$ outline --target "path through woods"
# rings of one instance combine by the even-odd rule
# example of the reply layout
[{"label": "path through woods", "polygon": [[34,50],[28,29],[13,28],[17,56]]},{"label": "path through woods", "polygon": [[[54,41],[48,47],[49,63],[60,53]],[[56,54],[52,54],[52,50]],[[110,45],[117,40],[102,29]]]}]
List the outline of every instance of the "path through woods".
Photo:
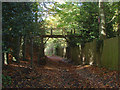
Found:
[{"label": "path through woods", "polygon": [[[118,76],[119,74],[115,71],[109,71],[103,68],[100,68],[92,66],[87,65],[83,66],[77,66],[70,64],[67,63],[63,61],[63,58],[56,56],[48,56],[47,64],[45,66],[41,66],[33,65],[35,66],[32,70],[30,67],[30,62],[25,61],[21,61],[18,65],[15,63],[9,65],[5,68],[3,70],[3,74],[11,76],[12,80],[12,81],[11,85],[6,86],[6,88],[99,88],[106,88],[110,87],[110,88],[114,87],[116,88],[120,87],[120,84]],[[3,88],[5,88],[4,86]]]}]

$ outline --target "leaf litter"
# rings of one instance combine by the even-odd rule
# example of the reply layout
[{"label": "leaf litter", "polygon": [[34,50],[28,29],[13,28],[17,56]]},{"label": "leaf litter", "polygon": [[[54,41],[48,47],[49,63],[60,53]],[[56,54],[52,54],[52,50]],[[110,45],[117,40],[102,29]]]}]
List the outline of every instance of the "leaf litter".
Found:
[{"label": "leaf litter", "polygon": [[87,65],[83,66],[77,66],[70,64],[67,63],[63,61],[62,60],[61,58],[57,58],[57,56],[48,57],[48,59],[47,64],[44,66],[32,65],[35,67],[31,68],[30,66],[30,62],[26,61],[21,61],[18,65],[15,63],[13,63],[7,66],[4,66],[7,68],[3,68],[3,74],[7,76],[11,76],[12,80],[12,83],[2,88],[120,88],[120,76],[118,72],[119,71],[111,71],[104,68],[101,68],[94,66]]}]

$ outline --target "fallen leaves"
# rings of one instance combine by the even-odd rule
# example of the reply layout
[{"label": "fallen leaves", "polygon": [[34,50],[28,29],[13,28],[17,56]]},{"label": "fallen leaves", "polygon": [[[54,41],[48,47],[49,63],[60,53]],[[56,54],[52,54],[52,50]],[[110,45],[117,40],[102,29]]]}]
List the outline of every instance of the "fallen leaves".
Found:
[{"label": "fallen leaves", "polygon": [[[8,68],[4,69],[3,70],[3,74],[11,76],[12,80],[12,81],[11,85],[7,86],[6,88],[111,88],[116,87],[116,88],[120,87],[120,82],[118,82],[118,75],[117,71],[110,71],[104,68],[100,68],[93,66],[88,65],[84,66],[78,66],[68,65],[65,61],[65,64],[62,60],[62,63],[58,63],[60,62],[59,57],[56,62],[55,60],[49,60],[45,66],[40,66],[34,65],[34,67],[32,70],[30,67],[30,63],[25,61],[21,61],[19,65],[17,65],[14,63],[6,67]],[[56,58],[58,58],[57,57],[53,57]],[[50,58],[52,59],[52,57]],[[6,87],[2,87],[4,88]]]}]

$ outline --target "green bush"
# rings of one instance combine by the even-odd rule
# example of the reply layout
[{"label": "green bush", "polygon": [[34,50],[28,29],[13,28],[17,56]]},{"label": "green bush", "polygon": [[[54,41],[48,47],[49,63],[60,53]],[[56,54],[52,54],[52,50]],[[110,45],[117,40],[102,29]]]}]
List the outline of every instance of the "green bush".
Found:
[{"label": "green bush", "polygon": [[11,77],[10,76],[6,76],[2,75],[2,83],[3,87],[7,87],[6,86],[11,84]]}]

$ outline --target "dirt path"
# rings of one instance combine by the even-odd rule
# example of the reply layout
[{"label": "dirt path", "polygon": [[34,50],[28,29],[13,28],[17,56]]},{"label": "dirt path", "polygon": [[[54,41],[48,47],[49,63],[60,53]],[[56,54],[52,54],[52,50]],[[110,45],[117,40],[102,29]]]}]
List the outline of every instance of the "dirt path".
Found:
[{"label": "dirt path", "polygon": [[63,58],[56,56],[48,56],[47,64],[44,66],[40,66],[34,65],[34,68],[32,69],[30,69],[30,63],[23,61],[18,65],[14,64],[9,65],[7,69],[3,70],[3,72],[6,76],[7,75],[11,76],[12,80],[12,82],[11,84],[6,86],[8,88],[94,88],[92,87],[97,88],[116,87],[118,88],[119,86],[120,88],[119,83],[117,80],[117,73],[114,71],[108,71],[104,69],[102,69],[92,66],[87,65],[85,66],[75,66],[67,63],[61,60],[63,59]]},{"label": "dirt path", "polygon": [[47,56],[48,59],[56,61],[63,61],[61,60],[65,58],[63,58],[58,56]]}]

